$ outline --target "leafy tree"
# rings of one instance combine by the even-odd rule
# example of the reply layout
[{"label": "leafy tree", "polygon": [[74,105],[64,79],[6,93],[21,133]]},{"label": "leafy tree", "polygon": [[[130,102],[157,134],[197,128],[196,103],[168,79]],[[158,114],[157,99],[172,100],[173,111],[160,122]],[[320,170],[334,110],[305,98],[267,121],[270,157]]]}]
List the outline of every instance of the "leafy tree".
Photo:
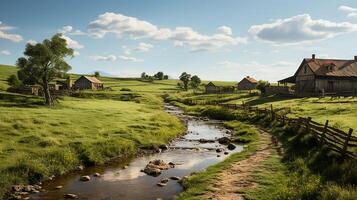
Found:
[{"label": "leafy tree", "polygon": [[182,82],[185,90],[188,90],[188,86],[191,76],[191,75],[185,72],[183,72],[180,76],[179,78]]},{"label": "leafy tree", "polygon": [[98,78],[99,76],[100,78],[100,72],[99,71],[95,71],[94,74],[94,76]]},{"label": "leafy tree", "polygon": [[49,83],[54,79],[64,74],[72,68],[64,59],[68,56],[73,57],[73,49],[68,47],[65,39],[63,39],[61,34],[56,34],[50,39],[45,39],[42,43],[38,43],[33,45],[28,43],[26,46],[24,54],[25,56],[18,59],[16,64],[19,68],[18,75],[19,79],[25,84],[38,84],[43,87],[45,100],[47,105],[52,105],[53,101],[49,89]]},{"label": "leafy tree", "polygon": [[10,86],[17,87],[21,85],[21,82],[16,75],[12,75],[8,77],[7,81]]},{"label": "leafy tree", "polygon": [[164,74],[163,72],[159,72],[155,74],[154,77],[159,80],[163,80]]},{"label": "leafy tree", "polygon": [[193,89],[197,89],[201,82],[201,79],[196,75],[195,75],[191,77],[191,81],[190,84]]},{"label": "leafy tree", "polygon": [[261,80],[259,80],[256,86],[256,89],[260,90],[261,93],[264,93],[265,92],[265,88],[271,84],[267,81]]},{"label": "leafy tree", "polygon": [[141,75],[142,80],[143,79],[147,78],[147,76],[145,72],[142,72]]},{"label": "leafy tree", "polygon": [[168,75],[164,75],[163,79],[166,80],[170,79],[169,78],[169,76]]}]

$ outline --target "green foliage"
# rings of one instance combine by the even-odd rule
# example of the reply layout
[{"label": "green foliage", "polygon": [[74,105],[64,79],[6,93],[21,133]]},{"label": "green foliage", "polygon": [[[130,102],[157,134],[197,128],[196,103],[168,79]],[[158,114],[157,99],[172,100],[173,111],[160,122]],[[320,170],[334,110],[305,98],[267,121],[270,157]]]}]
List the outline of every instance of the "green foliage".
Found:
[{"label": "green foliage", "polygon": [[164,78],[164,73],[163,72],[159,72],[155,74],[154,77],[159,80],[163,80]]},{"label": "green foliage", "polygon": [[256,89],[260,90],[262,94],[263,93],[265,92],[265,88],[271,84],[267,81],[261,80],[259,80],[256,86]]},{"label": "green foliage", "polygon": [[98,78],[99,76],[100,78],[100,72],[99,71],[95,71],[94,74],[94,76]]},{"label": "green foliage", "polygon": [[59,77],[71,69],[70,65],[64,60],[68,56],[73,56],[73,49],[67,47],[66,39],[63,39],[61,34],[56,34],[50,39],[52,40],[45,39],[42,43],[38,43],[34,45],[28,43],[25,50],[24,55],[27,57],[22,57],[18,59],[16,64],[19,68],[18,75],[19,79],[25,84],[38,84],[42,86],[44,90],[46,103],[48,105],[52,105],[52,100],[50,95],[49,90],[48,84],[57,77]]},{"label": "green foliage", "polygon": [[181,82],[182,80],[183,86],[183,88],[186,90],[188,90],[188,86],[191,76],[191,75],[185,72],[183,72],[180,76],[179,78]]},{"label": "green foliage", "polygon": [[16,75],[13,74],[12,76],[11,74],[7,80],[8,84],[13,87],[17,87],[21,85],[21,82]]},{"label": "green foliage", "polygon": [[197,89],[198,87],[201,83],[201,79],[196,75],[195,75],[191,77],[190,84],[193,89]]}]

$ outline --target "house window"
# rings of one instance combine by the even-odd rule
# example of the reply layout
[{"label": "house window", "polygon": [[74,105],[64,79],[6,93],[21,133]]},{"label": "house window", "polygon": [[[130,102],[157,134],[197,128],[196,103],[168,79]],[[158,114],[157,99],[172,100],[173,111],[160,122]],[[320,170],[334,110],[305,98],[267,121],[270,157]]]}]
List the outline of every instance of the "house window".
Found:
[{"label": "house window", "polygon": [[304,69],[304,74],[308,73],[307,72],[307,66],[305,64]]}]

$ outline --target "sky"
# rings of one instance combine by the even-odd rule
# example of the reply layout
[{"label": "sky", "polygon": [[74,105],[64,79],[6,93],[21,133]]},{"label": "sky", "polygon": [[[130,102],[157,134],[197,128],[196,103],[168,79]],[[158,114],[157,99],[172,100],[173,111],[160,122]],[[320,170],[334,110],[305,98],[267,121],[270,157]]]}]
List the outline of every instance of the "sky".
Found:
[{"label": "sky", "polygon": [[72,68],[71,72],[89,74],[98,71],[120,77],[137,77],[143,72],[151,74],[161,71],[175,79],[184,71],[200,77],[205,80],[221,80],[238,81],[247,76],[274,82],[294,74],[303,58],[309,58],[313,53],[318,58],[352,59],[357,53],[357,0],[351,0],[218,0],[140,0],[60,0],[0,0],[0,64],[15,65],[17,59],[22,56],[27,43],[34,44],[61,32],[68,45],[75,50],[75,57],[67,59]]}]

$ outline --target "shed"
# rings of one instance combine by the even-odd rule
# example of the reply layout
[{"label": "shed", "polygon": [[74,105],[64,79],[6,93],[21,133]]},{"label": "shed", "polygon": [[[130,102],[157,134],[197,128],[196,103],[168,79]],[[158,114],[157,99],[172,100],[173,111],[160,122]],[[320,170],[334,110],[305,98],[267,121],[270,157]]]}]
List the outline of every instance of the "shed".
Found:
[{"label": "shed", "polygon": [[100,81],[95,77],[86,76],[82,76],[74,82],[74,88],[77,89],[81,89],[79,90],[86,89],[99,90],[103,89],[103,83]]},{"label": "shed", "polygon": [[249,76],[248,76],[244,78],[238,83],[237,87],[239,91],[240,90],[251,90],[255,89],[257,84],[257,80],[256,80],[253,78]]}]

